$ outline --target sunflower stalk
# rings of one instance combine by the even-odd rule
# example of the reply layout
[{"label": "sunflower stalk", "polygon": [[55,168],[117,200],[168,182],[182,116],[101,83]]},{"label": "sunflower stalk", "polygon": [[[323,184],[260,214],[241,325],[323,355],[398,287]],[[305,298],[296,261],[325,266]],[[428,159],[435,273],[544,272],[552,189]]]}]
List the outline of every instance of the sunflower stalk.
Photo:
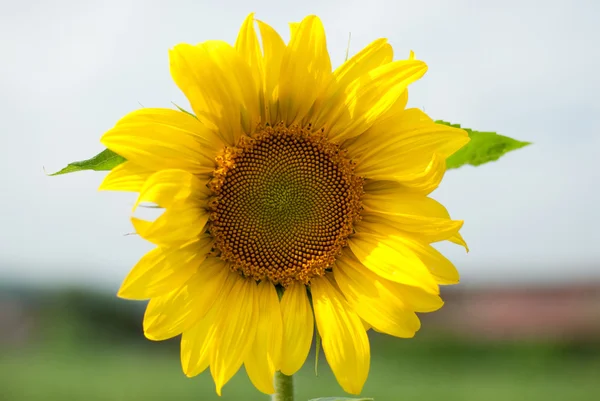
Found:
[{"label": "sunflower stalk", "polygon": [[289,376],[277,371],[274,377],[274,384],[275,392],[272,396],[271,401],[294,401],[294,393],[293,376]]}]

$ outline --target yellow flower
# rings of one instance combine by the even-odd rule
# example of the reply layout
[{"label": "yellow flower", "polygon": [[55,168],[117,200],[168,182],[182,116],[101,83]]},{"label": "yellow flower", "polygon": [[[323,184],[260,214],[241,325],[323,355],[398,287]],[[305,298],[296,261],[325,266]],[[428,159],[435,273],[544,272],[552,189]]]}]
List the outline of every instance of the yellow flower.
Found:
[{"label": "yellow flower", "polygon": [[[439,285],[458,283],[456,268],[429,244],[445,239],[466,246],[459,233],[463,221],[451,220],[444,206],[427,196],[438,186],[445,172],[445,159],[469,141],[466,131],[436,124],[419,109],[406,109],[407,87],[425,74],[427,64],[414,58],[394,61],[390,44],[379,38],[332,72],[322,22],[313,15],[292,26],[291,38],[287,46],[274,29],[250,15],[244,22],[234,46],[221,41],[208,41],[197,45],[179,44],[169,52],[172,78],[188,99],[195,115],[168,109],[145,108],[127,115],[102,137],[102,143],[128,160],[108,174],[100,189],[140,192],[134,210],[144,201],[165,209],[154,221],[131,218],[137,234],[158,246],[142,258],[125,279],[118,296],[130,299],[149,300],[143,324],[147,339],[162,340],[181,335],[181,362],[186,376],[194,376],[209,368],[218,392],[243,364],[253,384],[264,393],[273,393],[273,373],[295,374],[306,360],[316,327],[326,358],[344,391],[359,394],[367,377],[370,364],[369,329],[399,337],[412,337],[421,325],[415,313],[440,309]],[[262,48],[254,25],[259,27]]]}]

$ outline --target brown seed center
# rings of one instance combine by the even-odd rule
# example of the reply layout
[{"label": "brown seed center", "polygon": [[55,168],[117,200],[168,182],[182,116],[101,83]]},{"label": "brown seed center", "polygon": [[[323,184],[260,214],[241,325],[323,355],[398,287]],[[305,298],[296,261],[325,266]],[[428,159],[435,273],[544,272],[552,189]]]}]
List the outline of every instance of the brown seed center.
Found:
[{"label": "brown seed center", "polygon": [[232,263],[233,268],[245,276],[256,280],[269,279],[272,283],[286,286],[296,280],[307,284],[313,277],[323,275],[332,264],[346,241],[360,212],[363,180],[353,174],[353,166],[338,146],[327,142],[321,132],[313,133],[308,130],[292,127],[275,126],[261,128],[253,138],[244,137],[236,148],[228,148],[218,160],[219,167],[211,186],[216,195],[212,208],[210,229],[222,258]]}]

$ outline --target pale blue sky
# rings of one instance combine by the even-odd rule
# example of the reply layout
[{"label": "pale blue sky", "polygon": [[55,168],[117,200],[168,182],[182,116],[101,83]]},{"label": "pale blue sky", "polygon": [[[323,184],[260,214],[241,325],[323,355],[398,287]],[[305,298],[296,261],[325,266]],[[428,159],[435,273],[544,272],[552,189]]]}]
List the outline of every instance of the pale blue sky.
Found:
[{"label": "pale blue sky", "polygon": [[433,118],[449,120],[480,130],[492,130],[536,143],[489,166],[451,171],[434,197],[446,204],[454,218],[465,219],[464,234],[472,250],[468,255],[452,245],[442,247],[462,272],[464,284],[600,279],[600,256],[598,166],[600,100],[600,55],[598,50],[600,3],[593,1],[313,1],[292,2],[134,1],[77,2],[72,1],[19,1],[3,5],[0,20],[0,103],[2,117],[0,171],[2,194],[0,198],[0,279],[44,283],[72,282],[116,288],[131,267],[151,246],[135,236],[122,236],[132,230],[128,218],[134,198],[131,194],[98,193],[96,189],[105,173],[87,173],[47,178],[41,167],[53,172],[68,162],[90,156],[103,149],[97,139],[123,115],[141,105],[170,107],[170,102],[186,103],[169,76],[167,50],[177,43],[221,39],[233,42],[242,21],[250,10],[288,37],[287,22],[298,21],[310,12],[319,15],[325,24],[333,65],[343,62],[349,30],[352,34],[351,54],[378,37],[388,37],[399,57],[405,57],[411,49],[430,66],[425,78],[411,88],[410,105],[424,108]]}]

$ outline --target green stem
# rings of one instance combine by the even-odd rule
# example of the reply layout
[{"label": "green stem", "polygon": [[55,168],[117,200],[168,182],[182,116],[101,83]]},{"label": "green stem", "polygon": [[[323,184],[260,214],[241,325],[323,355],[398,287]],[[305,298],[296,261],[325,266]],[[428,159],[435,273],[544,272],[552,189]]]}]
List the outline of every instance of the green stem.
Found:
[{"label": "green stem", "polygon": [[272,401],[294,401],[294,395],[293,376],[287,376],[277,370],[274,377],[274,384],[275,392],[272,396]]}]

